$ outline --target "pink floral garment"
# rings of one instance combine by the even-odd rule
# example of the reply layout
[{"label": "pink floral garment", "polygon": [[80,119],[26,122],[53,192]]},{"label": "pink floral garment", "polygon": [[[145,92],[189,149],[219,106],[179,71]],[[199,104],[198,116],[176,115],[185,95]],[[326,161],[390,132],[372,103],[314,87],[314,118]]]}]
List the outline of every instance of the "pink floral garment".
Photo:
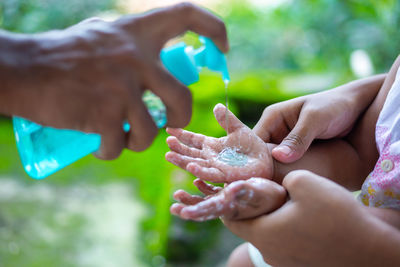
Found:
[{"label": "pink floral garment", "polygon": [[380,156],[374,168],[362,185],[362,189],[359,198],[365,205],[370,206],[388,208],[392,208],[400,210],[400,69],[399,67],[395,81],[388,95],[378,119],[375,133],[377,146]]}]

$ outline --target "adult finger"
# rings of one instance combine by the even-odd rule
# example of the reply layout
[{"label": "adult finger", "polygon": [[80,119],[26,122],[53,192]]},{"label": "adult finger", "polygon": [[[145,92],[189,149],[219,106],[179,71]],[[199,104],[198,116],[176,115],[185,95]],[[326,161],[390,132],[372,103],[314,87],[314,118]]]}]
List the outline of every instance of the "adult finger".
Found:
[{"label": "adult finger", "polygon": [[149,147],[158,133],[158,129],[156,125],[148,111],[147,107],[145,105],[142,101],[141,90],[131,90],[131,100],[129,101],[127,119],[131,127],[128,137],[127,147],[134,151],[141,151]]},{"label": "adult finger", "polygon": [[76,24],[69,27],[67,28],[70,29],[75,29],[80,27],[83,26],[94,23],[102,23],[106,22],[102,19],[98,17],[90,17],[92,18],[88,18],[83,20]]},{"label": "adult finger", "polygon": [[201,150],[194,148],[189,147],[179,142],[177,138],[173,136],[171,136],[166,139],[168,145],[171,150],[177,153],[195,158],[202,158],[202,155]]},{"label": "adult finger", "polygon": [[120,154],[126,144],[126,136],[122,128],[122,121],[117,121],[103,122],[102,128],[106,128],[102,131],[101,138],[101,145],[99,150],[93,154],[98,158],[104,160],[111,160],[117,158]]},{"label": "adult finger", "polygon": [[243,239],[252,243],[254,242],[254,236],[256,235],[255,231],[262,231],[258,233],[265,233],[262,229],[258,227],[258,223],[257,220],[259,220],[265,216],[260,216],[262,217],[252,219],[234,220],[232,220],[227,217],[221,217],[221,220],[226,227],[233,233],[239,237]]},{"label": "adult finger", "polygon": [[[217,46],[221,51],[226,52],[229,50],[226,27],[222,20],[210,12],[205,9],[190,3],[186,2],[165,8],[157,9],[147,13],[141,17],[142,22],[148,32],[150,32],[155,40],[159,45],[160,49],[168,40],[181,34],[189,30],[208,37],[212,39]],[[136,27],[133,23],[131,27]]]},{"label": "adult finger", "polygon": [[166,107],[167,119],[167,127],[181,128],[185,127],[189,122],[191,118],[192,108],[192,96],[190,90],[168,72],[168,71],[159,61],[158,64],[151,64],[144,66],[142,71],[143,77],[143,86],[150,90],[160,98]]},{"label": "adult finger", "polygon": [[181,129],[175,128],[167,128],[166,130],[168,134],[169,134],[176,137],[179,141],[186,145],[194,148],[201,149],[203,144],[204,144],[206,137],[203,135],[195,133]]},{"label": "adult finger", "polygon": [[276,210],[271,213],[254,218],[250,219],[238,220],[230,220],[226,218],[221,218],[225,226],[233,233],[243,239],[253,244],[257,247],[261,244],[266,242],[265,238],[271,236],[276,236],[276,234],[286,230],[287,225],[289,220],[295,220],[296,213],[298,213],[297,207],[292,201],[288,201]]},{"label": "adult finger", "polygon": [[[327,198],[328,195],[335,192],[342,191],[346,195],[350,196],[350,199],[355,199],[346,189],[332,181],[309,171],[303,170],[297,170],[289,173],[284,177],[282,182],[282,186],[287,190],[291,200],[296,201],[315,199],[322,198]],[[339,196],[338,194],[334,194],[331,196]],[[339,197],[343,198],[343,194]]]},{"label": "adult finger", "polygon": [[237,117],[222,104],[218,103],[214,108],[213,112],[216,119],[221,126],[223,128],[229,133],[233,132],[238,129],[246,127],[247,129],[247,126],[242,123]]},{"label": "adult finger", "polygon": [[[104,96],[99,95],[100,101],[104,104],[102,101],[107,100],[107,108],[101,107],[98,109],[92,109],[87,111],[96,119],[92,121],[92,125],[86,125],[93,127],[85,130],[93,130],[93,129],[101,135],[101,142],[100,149],[94,153],[95,157],[105,160],[109,160],[117,158],[120,154],[123,148],[125,148],[127,143],[127,137],[123,129],[123,122],[126,118],[126,105],[127,105],[125,97],[117,94],[104,100]],[[126,91],[128,84],[117,80],[112,80],[104,78],[101,89],[111,89],[115,91]]]}]

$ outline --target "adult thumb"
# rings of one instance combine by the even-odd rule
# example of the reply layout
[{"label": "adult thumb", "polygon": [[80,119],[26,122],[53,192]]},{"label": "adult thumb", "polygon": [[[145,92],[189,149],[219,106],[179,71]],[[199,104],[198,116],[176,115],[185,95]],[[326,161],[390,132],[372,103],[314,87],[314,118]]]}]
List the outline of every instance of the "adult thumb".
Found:
[{"label": "adult thumb", "polygon": [[354,195],[346,189],[328,178],[320,176],[312,172],[305,170],[297,170],[289,172],[283,179],[282,185],[287,191],[289,195],[291,200],[295,201],[306,200],[322,203],[323,200],[337,201],[349,199],[348,204],[354,200]]},{"label": "adult thumb", "polygon": [[292,130],[282,141],[279,145],[272,150],[272,156],[277,160],[283,163],[290,163],[295,161],[301,158],[310,146],[316,135],[315,127],[309,127],[313,124],[308,122],[308,121],[305,117],[304,119],[300,119]]}]

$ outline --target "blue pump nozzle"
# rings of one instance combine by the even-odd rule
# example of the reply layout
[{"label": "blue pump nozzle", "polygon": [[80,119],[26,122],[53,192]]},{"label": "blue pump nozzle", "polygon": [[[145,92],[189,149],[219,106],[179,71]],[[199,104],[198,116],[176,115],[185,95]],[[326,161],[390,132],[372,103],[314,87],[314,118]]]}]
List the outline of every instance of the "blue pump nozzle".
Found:
[{"label": "blue pump nozzle", "polygon": [[203,45],[200,48],[196,49],[182,42],[170,47],[166,48],[161,51],[160,57],[166,68],[179,80],[186,85],[189,85],[198,81],[199,77],[198,72],[199,74],[201,68],[206,67],[211,70],[221,73],[224,81],[229,83],[230,79],[225,56],[218,48],[211,39],[200,35],[199,39]]},{"label": "blue pump nozzle", "polygon": [[203,46],[198,49],[194,51],[194,59],[197,66],[206,67],[213,71],[220,72],[224,81],[225,82],[229,82],[230,78],[227,66],[226,59],[223,53],[219,49],[212,41],[212,40],[204,36],[200,36],[199,38],[203,45]]}]

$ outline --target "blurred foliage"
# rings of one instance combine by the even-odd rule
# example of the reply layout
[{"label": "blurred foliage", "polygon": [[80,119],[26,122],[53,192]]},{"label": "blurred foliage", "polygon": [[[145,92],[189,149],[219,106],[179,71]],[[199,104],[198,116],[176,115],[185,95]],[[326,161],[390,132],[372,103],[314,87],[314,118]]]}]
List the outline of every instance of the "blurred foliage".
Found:
[{"label": "blurred foliage", "polygon": [[[286,0],[276,7],[255,5],[251,1],[229,0],[212,7],[225,21],[228,27],[231,49],[227,57],[232,79],[228,91],[230,109],[249,126],[254,125],[267,105],[300,95],[330,88],[355,78],[349,63],[350,54],[357,49],[364,49],[371,58],[376,73],[386,71],[400,51],[400,8],[398,0],[350,0],[346,1],[332,0]],[[141,254],[147,265],[160,266],[167,262],[173,266],[212,266],[216,262],[207,262],[208,254],[215,254],[221,259],[227,256],[217,244],[221,226],[218,221],[203,223],[186,222],[178,219],[171,220],[169,210],[173,189],[184,188],[195,193],[192,183],[193,177],[164,161],[164,154],[168,149],[165,143],[166,134],[162,130],[150,149],[141,153],[125,151],[119,159],[111,162],[100,161],[88,156],[54,175],[40,182],[31,180],[23,173],[14,144],[10,122],[3,119],[0,123],[0,176],[9,177],[30,188],[39,183],[55,190],[76,186],[85,188],[89,186],[99,187],[119,182],[132,189],[147,211],[142,222],[139,236],[134,236],[141,248]],[[44,206],[48,212],[43,211],[35,201],[30,206],[15,199],[0,201],[0,241],[8,242],[5,247],[0,246],[0,261],[8,266],[54,266],[54,262],[76,265],[72,257],[82,249],[69,244],[80,235],[86,221],[84,217],[71,217],[71,224],[60,226],[50,218],[58,209],[51,205]],[[71,0],[67,1],[47,0],[1,0],[0,5],[0,27],[11,31],[28,33],[67,27],[83,19],[113,9],[114,0]],[[204,71],[199,82],[191,86],[194,101],[193,118],[187,129],[209,135],[222,137],[225,133],[213,119],[212,109],[217,102],[225,102],[224,84],[218,75]],[[20,223],[37,213],[33,220],[41,221],[56,231],[66,231],[70,235],[61,235],[61,241],[54,246],[47,245],[41,238],[28,241],[34,254],[16,250],[16,244],[25,242],[30,224]],[[182,38],[189,44],[198,44],[197,36],[188,33]],[[137,255],[139,251],[132,251],[132,255]]]},{"label": "blurred foliage", "polygon": [[400,37],[397,32],[400,24],[400,8],[399,1],[395,0],[376,1],[372,0],[351,0],[347,1],[325,0],[283,1],[285,3],[275,8],[251,8],[248,2],[238,0],[229,5],[224,4],[220,7],[228,27],[230,40],[232,49],[229,54],[230,66],[234,71],[247,73],[249,69],[285,69],[298,70],[302,72],[329,72],[345,74],[350,72],[348,61],[350,53],[357,49],[365,49],[371,56],[378,72],[385,71],[391,65],[394,56],[398,54]]},{"label": "blurred foliage", "polygon": [[39,32],[54,29],[61,29],[72,25],[82,20],[102,12],[113,8],[116,0],[70,0],[66,1],[50,0],[2,0],[0,3],[0,28],[1,28],[11,31],[27,33]]}]

